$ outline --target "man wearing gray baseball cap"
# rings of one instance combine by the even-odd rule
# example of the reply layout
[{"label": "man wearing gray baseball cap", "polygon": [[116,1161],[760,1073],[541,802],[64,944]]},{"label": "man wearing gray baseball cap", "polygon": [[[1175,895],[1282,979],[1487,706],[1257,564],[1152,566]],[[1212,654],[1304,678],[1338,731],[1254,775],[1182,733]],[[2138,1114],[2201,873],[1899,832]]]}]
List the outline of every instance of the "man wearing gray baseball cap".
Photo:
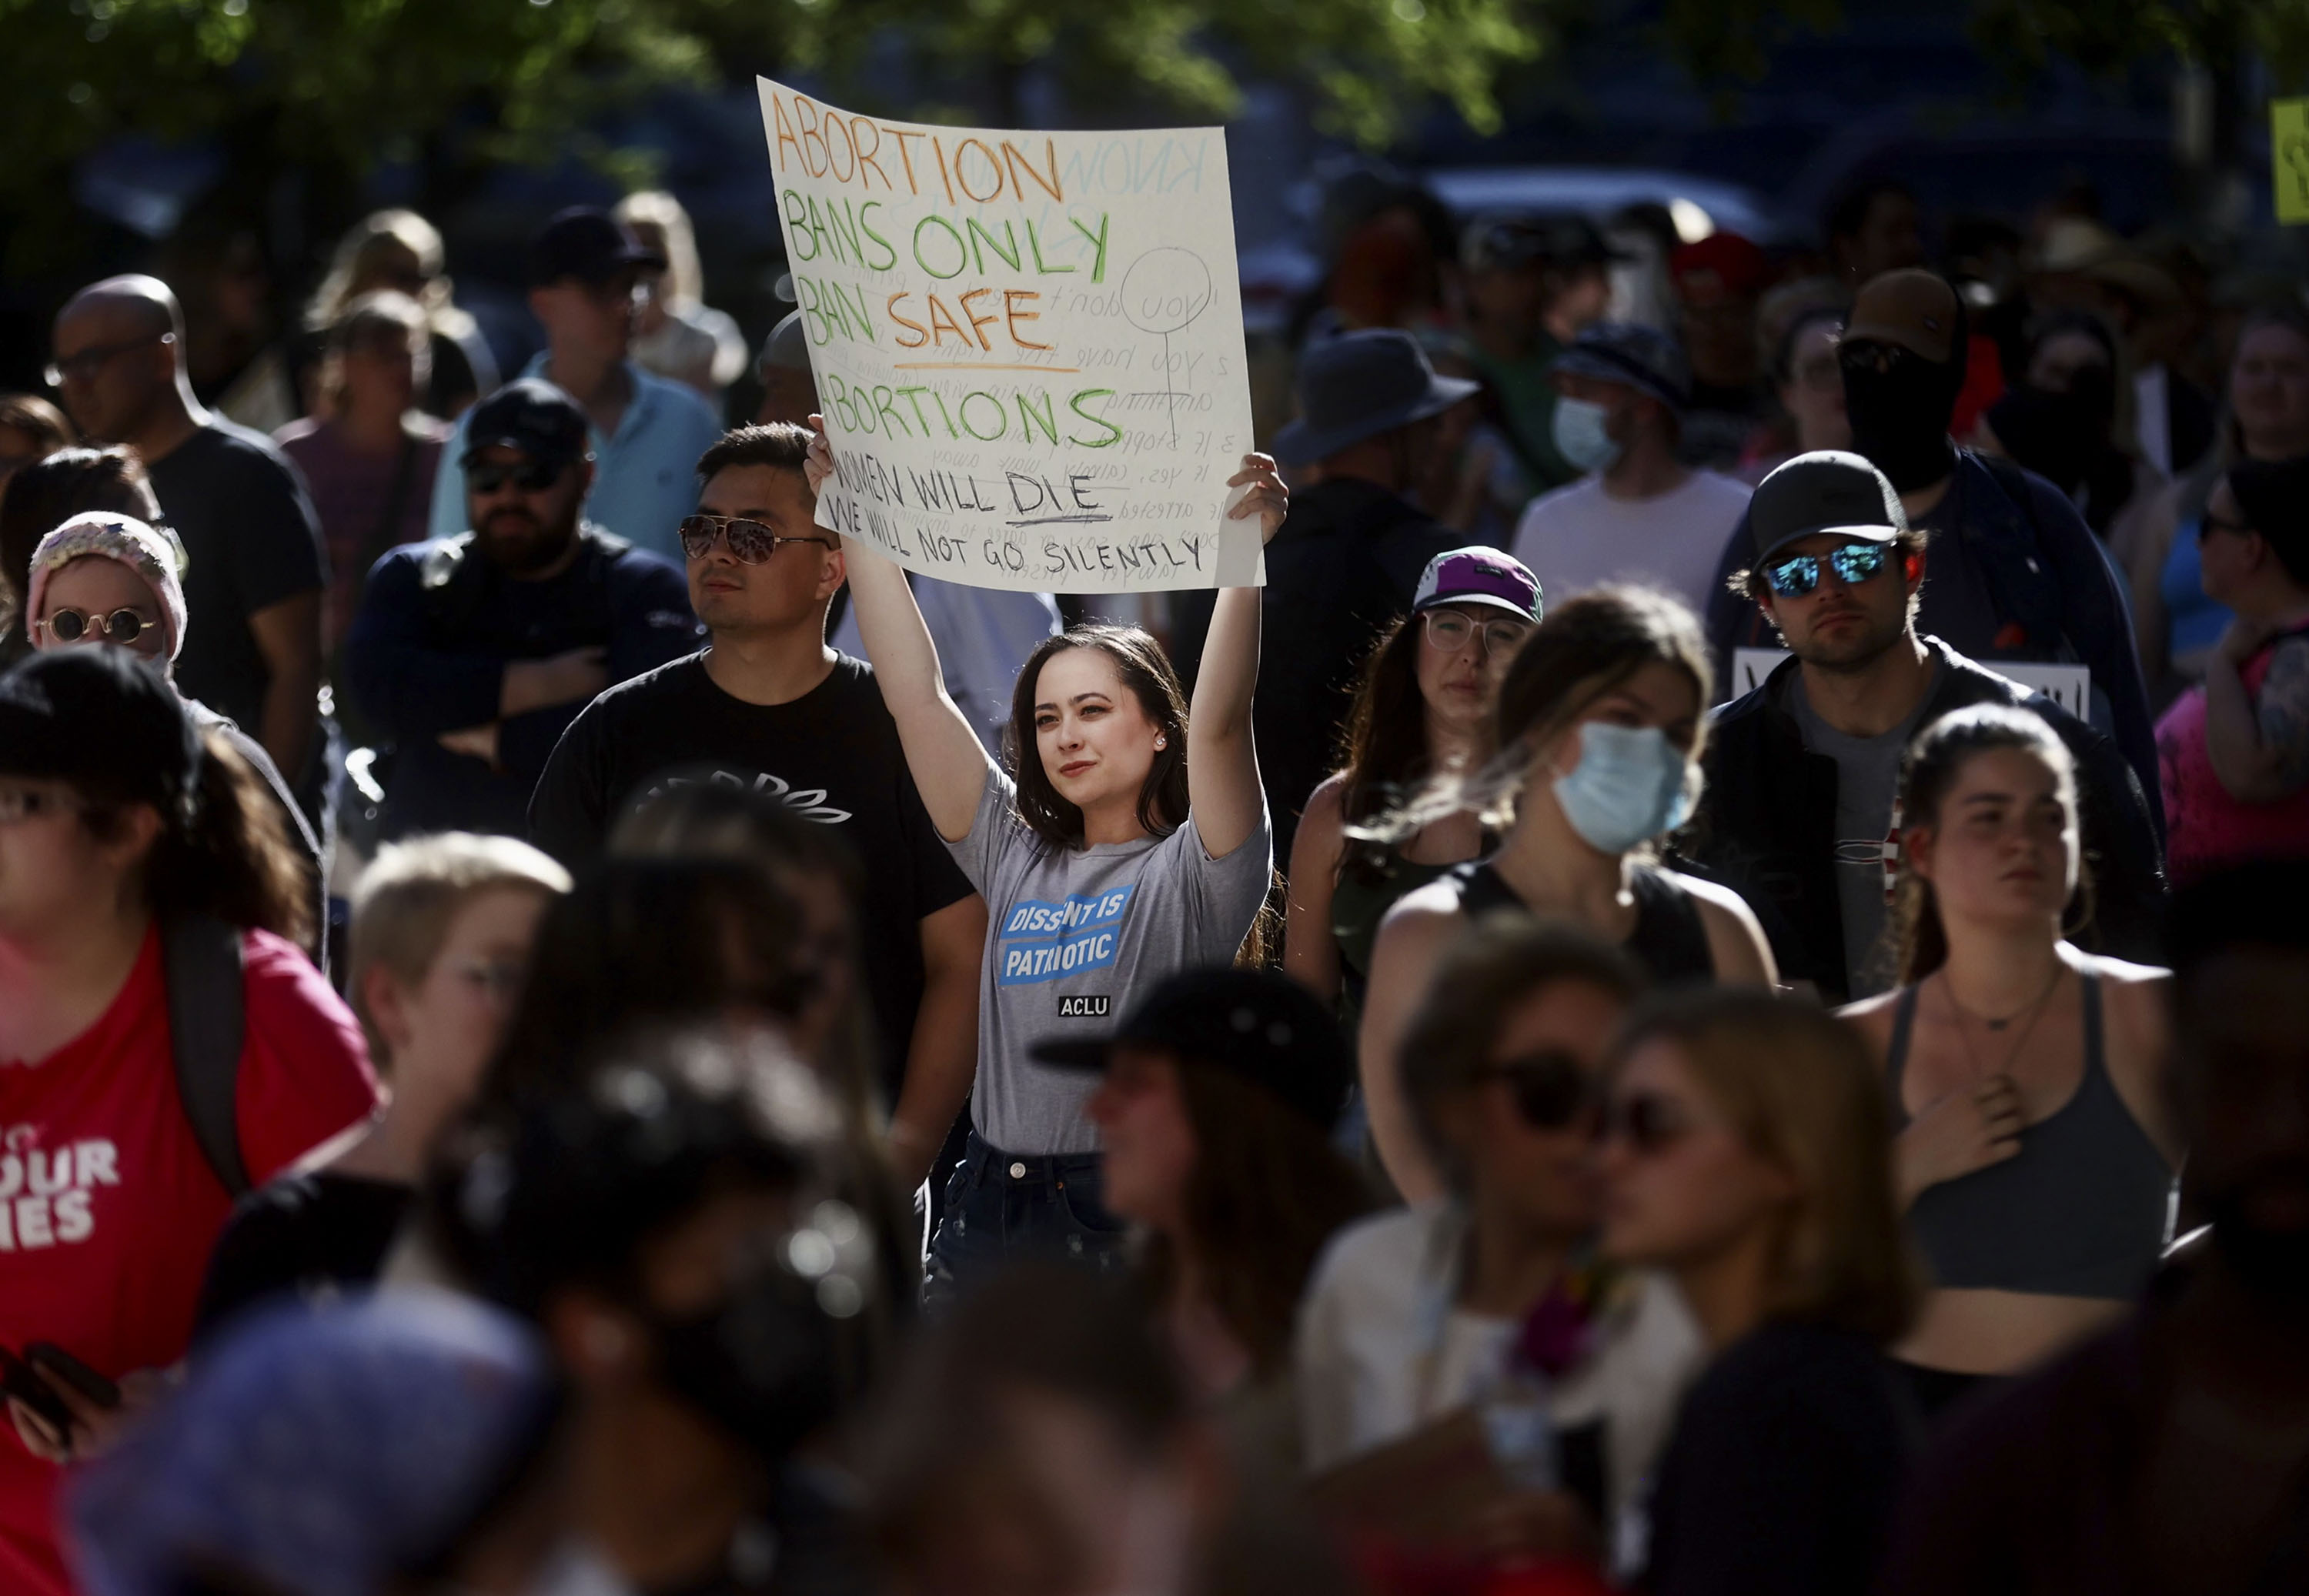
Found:
[{"label": "man wearing gray baseball cap", "polygon": [[1278,858],[1287,858],[1300,814],[1315,787],[1331,772],[1339,733],[1352,703],[1357,670],[1376,635],[1410,609],[1420,576],[1431,558],[1466,541],[1412,502],[1411,495],[1428,470],[1445,411],[1476,393],[1477,383],[1438,375],[1417,341],[1401,331],[1356,332],[1310,344],[1302,355],[1298,384],[1301,416],[1276,436],[1274,449],[1293,487],[1290,519],[1267,548],[1261,657],[1252,717]]},{"label": "man wearing gray baseball cap", "polygon": [[1810,981],[1830,1002],[1872,996],[1895,984],[1885,946],[1889,859],[1898,859],[1894,800],[1901,762],[1915,734],[1952,711],[1984,703],[2027,706],[2061,736],[2075,758],[2085,852],[2093,867],[2092,917],[2076,940],[2096,952],[2153,961],[2164,893],[2161,850],[2144,794],[2114,741],[2051,701],[1970,660],[1937,637],[1918,634],[1916,617],[1926,569],[1926,539],[1910,525],[1891,482],[1863,456],[1825,450],[1794,457],[1759,485],[1749,512],[1750,560],[1734,580],[1795,656],[1715,716],[1703,760],[1708,781],[1696,816],[1678,844],[1690,859],[1744,895],[1767,924],[1785,979]]},{"label": "man wearing gray baseball cap", "polygon": [[1526,509],[1514,536],[1512,552],[1532,570],[1546,593],[1567,597],[1613,580],[1631,580],[1660,588],[1703,612],[1724,538],[1748,503],[1748,487],[1715,471],[1688,468],[1676,458],[1682,419],[1689,402],[1691,374],[1683,349],[1673,338],[1650,327],[1627,323],[1599,323],[1586,328],[1551,368],[1560,397],[1552,413],[1554,444],[1563,457],[1586,475],[1535,500]]}]

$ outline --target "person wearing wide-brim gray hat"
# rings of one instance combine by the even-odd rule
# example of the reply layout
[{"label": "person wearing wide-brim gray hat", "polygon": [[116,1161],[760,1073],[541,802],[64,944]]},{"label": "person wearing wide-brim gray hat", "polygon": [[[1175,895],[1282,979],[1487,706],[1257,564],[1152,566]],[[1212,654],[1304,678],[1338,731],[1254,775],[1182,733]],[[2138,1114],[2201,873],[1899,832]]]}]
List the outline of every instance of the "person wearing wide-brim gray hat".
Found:
[{"label": "person wearing wide-brim gray hat", "polygon": [[1551,375],[1585,376],[1621,384],[1656,399],[1679,417],[1691,402],[1690,361],[1677,341],[1653,327],[1633,323],[1597,323],[1581,331],[1575,341],[1551,363]]},{"label": "person wearing wide-brim gray hat", "polygon": [[1261,660],[1253,704],[1253,725],[1278,859],[1288,859],[1300,813],[1315,787],[1330,773],[1340,730],[1351,708],[1358,669],[1376,639],[1411,608],[1419,578],[1431,558],[1468,541],[1413,501],[1427,475],[1440,429],[1433,418],[1477,391],[1478,384],[1438,375],[1415,340],[1400,331],[1367,331],[1312,343],[1302,355],[1299,385],[1302,417],[1275,437],[1273,450],[1294,482],[1290,518],[1267,549]]},{"label": "person wearing wide-brim gray hat", "polygon": [[1302,352],[1298,384],[1301,416],[1276,436],[1273,453],[1285,466],[1313,464],[1365,440],[1436,416],[1478,391],[1477,382],[1439,375],[1418,342],[1407,332],[1384,329],[1350,332],[1311,344]]}]

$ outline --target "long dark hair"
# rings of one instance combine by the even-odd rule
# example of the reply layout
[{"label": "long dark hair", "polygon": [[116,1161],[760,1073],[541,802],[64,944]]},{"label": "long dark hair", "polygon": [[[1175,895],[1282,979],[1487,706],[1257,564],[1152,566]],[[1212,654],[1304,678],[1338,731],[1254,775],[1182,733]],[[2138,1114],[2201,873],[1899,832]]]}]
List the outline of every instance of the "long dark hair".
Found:
[{"label": "long dark hair", "polygon": [[[2073,822],[2080,808],[2074,760],[2067,746],[2041,717],[2027,710],[2002,704],[1980,704],[1953,712],[1933,723],[1914,739],[1903,761],[1898,787],[1897,813],[1901,832],[1939,824],[1943,802],[1964,766],[1978,754],[2002,749],[2020,750],[2040,759],[2055,775],[2061,799]],[[1945,964],[1949,952],[1946,931],[1931,884],[1914,872],[1906,842],[1889,929],[1898,950],[1898,983],[1912,986]],[[2091,894],[2088,870],[2080,858],[2077,895],[2084,919],[2089,919]]]},{"label": "long dark hair", "polygon": [[[161,811],[162,826],[142,865],[141,889],[145,906],[156,919],[203,914],[233,927],[270,931],[313,953],[316,930],[305,858],[289,835],[280,811],[258,776],[221,736],[203,731],[195,801],[181,815]],[[98,790],[83,790],[82,824],[101,841],[118,837],[132,799]]]},{"label": "long dark hair", "polygon": [[[1186,1190],[1186,1219],[1209,1301],[1251,1358],[1255,1377],[1270,1377],[1288,1364],[1296,1307],[1323,1247],[1332,1234],[1371,1208],[1371,1195],[1359,1171],[1336,1151],[1320,1130],[1264,1088],[1188,1058],[1177,1063],[1180,1092],[1195,1136],[1196,1156]],[[1175,1248],[1167,1238],[1151,1239],[1141,1264],[1141,1280],[1152,1303],[1167,1299],[1179,1266]]]},{"label": "long dark hair", "polygon": [[[1493,718],[1494,755],[1473,778],[1433,777],[1414,802],[1376,823],[1356,828],[1355,835],[1397,844],[1443,815],[1464,808],[1478,814],[1487,826],[1503,828],[1510,823],[1533,753],[1573,723],[1587,706],[1651,663],[1665,663],[1688,674],[1704,707],[1711,698],[1712,671],[1699,625],[1685,605],[1665,594],[1639,587],[1607,584],[1552,606],[1519,650],[1501,682]],[[1688,759],[1696,763],[1703,747],[1708,724],[1703,716]]]},{"label": "long dark hair", "polygon": [[1027,825],[1054,848],[1075,849],[1084,846],[1085,823],[1081,810],[1058,794],[1038,754],[1034,708],[1042,669],[1052,656],[1069,649],[1089,649],[1105,655],[1167,745],[1156,751],[1137,802],[1137,822],[1151,833],[1165,833],[1184,822],[1189,807],[1187,774],[1187,702],[1178,677],[1159,643],[1141,627],[1104,624],[1075,625],[1039,643],[1021,669],[1015,682],[1007,751],[1016,782],[1017,812]]}]

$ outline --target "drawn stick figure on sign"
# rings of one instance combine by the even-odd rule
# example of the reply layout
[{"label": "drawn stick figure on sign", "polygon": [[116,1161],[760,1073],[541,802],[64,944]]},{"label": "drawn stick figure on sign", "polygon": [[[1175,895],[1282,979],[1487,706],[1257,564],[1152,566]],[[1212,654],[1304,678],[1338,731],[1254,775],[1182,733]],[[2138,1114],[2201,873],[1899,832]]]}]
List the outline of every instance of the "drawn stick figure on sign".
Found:
[{"label": "drawn stick figure on sign", "polygon": [[1146,396],[1163,399],[1169,419],[1171,445],[1177,447],[1176,403],[1180,397],[1172,367],[1171,336],[1183,332],[1208,306],[1214,293],[1209,268],[1197,254],[1179,246],[1161,246],[1138,256],[1125,274],[1120,293],[1124,316],[1140,332],[1162,337],[1163,387],[1159,393]]}]

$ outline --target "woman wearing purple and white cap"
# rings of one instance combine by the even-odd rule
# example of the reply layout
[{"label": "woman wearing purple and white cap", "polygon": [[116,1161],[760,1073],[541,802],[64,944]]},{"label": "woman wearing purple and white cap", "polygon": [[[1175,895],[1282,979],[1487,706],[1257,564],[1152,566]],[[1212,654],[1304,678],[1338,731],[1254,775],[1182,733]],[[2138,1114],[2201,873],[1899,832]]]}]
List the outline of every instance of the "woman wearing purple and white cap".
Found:
[{"label": "woman wearing purple and white cap", "polygon": [[1509,660],[1541,618],[1544,595],[1527,567],[1495,548],[1471,546],[1440,554],[1429,562],[1416,589],[1413,610],[1385,631],[1363,667],[1346,726],[1342,764],[1309,798],[1291,852],[1284,962],[1285,972],[1327,1000],[1336,1001],[1351,1032],[1359,1017],[1379,923],[1397,901],[1486,850],[1485,834],[1474,813],[1462,810],[1437,816],[1402,841],[1389,842],[1353,835],[1434,778],[1471,773],[1492,755],[1492,720],[1499,683]]},{"label": "woman wearing purple and white cap", "polygon": [[[153,662],[170,685],[189,619],[179,573],[185,555],[170,532],[134,517],[108,512],[87,512],[71,517],[42,538],[32,554],[26,588],[27,634],[35,651],[101,643],[122,647]],[[230,720],[195,700],[183,700],[198,729],[221,738],[274,801],[289,839],[305,858],[320,927],[326,924],[324,879],[319,842],[264,747]]]}]

